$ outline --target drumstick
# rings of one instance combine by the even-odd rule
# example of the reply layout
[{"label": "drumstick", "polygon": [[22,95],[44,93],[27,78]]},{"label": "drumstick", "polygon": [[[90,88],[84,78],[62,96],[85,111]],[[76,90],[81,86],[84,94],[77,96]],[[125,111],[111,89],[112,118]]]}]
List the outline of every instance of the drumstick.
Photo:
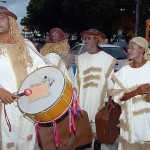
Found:
[{"label": "drumstick", "polygon": [[28,96],[32,94],[32,90],[29,88],[27,89],[25,89],[23,93],[18,94],[19,98],[20,97],[25,95],[26,96]]}]

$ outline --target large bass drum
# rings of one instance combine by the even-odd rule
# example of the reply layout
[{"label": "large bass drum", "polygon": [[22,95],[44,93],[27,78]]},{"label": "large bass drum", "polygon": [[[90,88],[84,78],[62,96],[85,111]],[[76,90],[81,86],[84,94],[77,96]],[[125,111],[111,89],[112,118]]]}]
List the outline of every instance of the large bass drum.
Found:
[{"label": "large bass drum", "polygon": [[37,122],[41,123],[45,123],[53,121],[61,117],[68,109],[72,102],[72,87],[71,83],[67,80],[63,74],[59,69],[55,67],[47,66],[48,67],[43,67],[33,72],[25,79],[23,83],[19,89],[19,93],[24,93],[25,89],[30,89],[31,93],[28,96],[24,95],[19,98],[18,102],[18,106],[21,111],[28,117],[34,121]]}]

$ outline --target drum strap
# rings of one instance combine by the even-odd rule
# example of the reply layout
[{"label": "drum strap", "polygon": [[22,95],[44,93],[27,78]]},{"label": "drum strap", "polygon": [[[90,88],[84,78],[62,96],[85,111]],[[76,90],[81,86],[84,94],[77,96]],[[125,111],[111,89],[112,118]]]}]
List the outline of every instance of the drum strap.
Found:
[{"label": "drum strap", "polygon": [[46,64],[52,66],[56,66],[52,63],[42,55],[36,50],[37,49],[32,46],[27,42],[27,46],[34,52],[41,58],[42,58],[42,59]]}]

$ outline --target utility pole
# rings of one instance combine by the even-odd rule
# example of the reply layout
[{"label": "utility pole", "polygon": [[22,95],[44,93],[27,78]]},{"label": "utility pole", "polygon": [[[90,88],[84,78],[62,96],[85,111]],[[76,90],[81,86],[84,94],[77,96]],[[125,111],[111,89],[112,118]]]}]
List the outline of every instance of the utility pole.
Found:
[{"label": "utility pole", "polygon": [[139,36],[138,35],[139,27],[139,18],[140,6],[141,0],[135,0],[136,2],[136,16],[135,29],[135,37]]}]

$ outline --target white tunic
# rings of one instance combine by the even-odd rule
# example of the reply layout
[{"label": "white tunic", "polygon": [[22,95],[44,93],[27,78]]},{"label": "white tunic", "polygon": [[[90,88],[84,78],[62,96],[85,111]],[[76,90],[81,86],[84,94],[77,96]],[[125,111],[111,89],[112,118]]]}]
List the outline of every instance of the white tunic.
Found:
[{"label": "white tunic", "polygon": [[122,112],[120,118],[120,139],[128,143],[138,143],[142,144],[147,142],[150,141],[150,103],[149,103],[145,101],[144,100],[143,96],[139,95],[132,98],[126,101],[120,101],[120,100],[124,94],[124,93],[135,90],[137,87],[143,84],[148,83],[150,84],[150,62],[149,60],[146,64],[139,68],[133,68],[128,65],[123,66],[121,70],[120,70],[115,74],[114,79],[116,82],[114,88],[114,93],[115,93],[113,97],[114,101],[120,104],[122,109]]},{"label": "white tunic", "polygon": [[[100,51],[100,52],[96,54],[92,54],[92,55],[87,52],[79,56],[77,60],[77,68],[76,81],[78,86],[79,96],[79,103],[82,109],[83,109],[88,113],[89,119],[93,124],[95,121],[95,116],[98,111],[98,109],[102,108],[103,105],[104,107],[104,102],[107,98],[107,94],[108,90],[113,88],[113,83],[111,79],[111,75],[113,72],[113,68],[115,64],[115,59],[111,56],[102,51]],[[95,123],[93,126],[93,132],[95,132],[94,125],[95,127]]]},{"label": "white tunic", "polygon": [[[34,123],[25,118],[18,108],[17,103],[18,102],[16,102],[9,104],[5,105],[7,115],[10,122],[12,131],[10,133],[7,125],[4,110],[4,105],[2,105],[1,116],[1,121],[0,119],[1,127],[1,131],[2,145],[0,145],[2,149],[3,150],[8,150],[6,149],[13,150],[17,150],[15,149],[22,150],[32,150],[34,149],[35,141],[35,136],[36,138],[35,132],[35,128]],[[5,55],[1,55],[0,60],[0,84],[3,88],[12,93],[18,92],[17,84],[15,74],[13,70],[12,65],[10,61],[9,57],[6,52],[6,54]],[[46,65],[42,59],[32,50],[28,47],[30,54],[30,55],[33,59],[33,67],[28,67],[27,69],[27,73],[30,74],[30,73],[38,68],[45,66],[47,66]],[[27,40],[25,41],[33,48],[34,48],[33,44]],[[8,51],[4,48],[3,50],[6,51]]]},{"label": "white tunic", "polygon": [[65,63],[57,53],[50,53],[48,54],[45,56],[44,56],[50,63],[50,65],[56,67],[61,70],[63,74],[71,83],[72,85],[74,81],[71,79],[68,73]]}]

